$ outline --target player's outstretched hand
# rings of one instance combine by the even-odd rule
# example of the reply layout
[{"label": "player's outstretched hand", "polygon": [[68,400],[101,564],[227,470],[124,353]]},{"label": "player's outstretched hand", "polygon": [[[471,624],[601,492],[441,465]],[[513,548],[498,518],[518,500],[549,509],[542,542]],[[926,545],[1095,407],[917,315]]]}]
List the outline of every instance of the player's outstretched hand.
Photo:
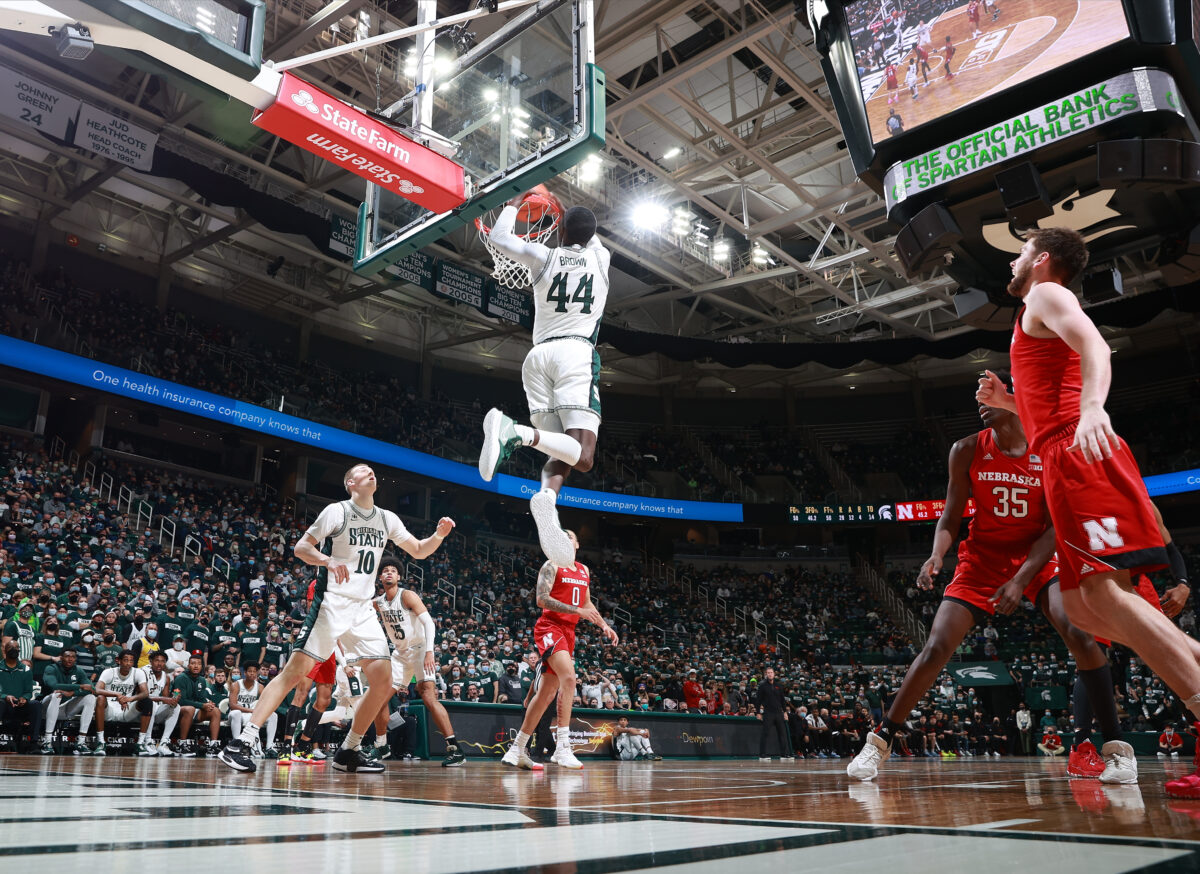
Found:
[{"label": "player's outstretched hand", "polygon": [[605,622],[597,609],[593,605],[579,608],[579,614],[580,618],[592,623],[602,628],[605,626]]},{"label": "player's outstretched hand", "polygon": [[610,642],[614,646],[619,644],[619,638],[615,630],[606,624],[602,625],[602,631],[605,636]]},{"label": "player's outstretched hand", "polygon": [[1076,432],[1074,441],[1067,451],[1082,451],[1084,461],[1090,464],[1103,459],[1111,458],[1115,449],[1119,446],[1118,438],[1112,428],[1110,418],[1103,408],[1094,407],[1082,410]]},{"label": "player's outstretched hand", "polygon": [[449,517],[442,517],[439,521],[436,527],[436,532],[439,537],[445,538],[456,527],[456,523]]},{"label": "player's outstretched hand", "polygon": [[918,589],[927,591],[933,589],[934,582],[942,567],[943,562],[941,557],[937,556],[931,556],[922,566],[916,581]]},{"label": "player's outstretched hand", "polygon": [[349,572],[348,567],[345,562],[335,559],[330,559],[326,566],[328,570],[333,576],[334,582],[340,584],[347,582],[349,578]]},{"label": "player's outstretched hand", "polygon": [[1019,578],[1012,578],[1003,585],[989,598],[989,602],[993,604],[997,613],[1004,615],[1010,615],[1018,605],[1025,587]]},{"label": "player's outstretched hand", "polygon": [[994,408],[1016,412],[1015,395],[1009,392],[1003,381],[993,372],[985,369],[984,375],[977,380],[979,386],[975,396],[977,403]]}]

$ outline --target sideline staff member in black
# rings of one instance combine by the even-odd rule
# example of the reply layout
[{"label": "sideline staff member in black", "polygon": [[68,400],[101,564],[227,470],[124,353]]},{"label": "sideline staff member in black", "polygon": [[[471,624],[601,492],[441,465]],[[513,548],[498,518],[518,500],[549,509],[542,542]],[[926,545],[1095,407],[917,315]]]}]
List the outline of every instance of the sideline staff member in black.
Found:
[{"label": "sideline staff member in black", "polygon": [[770,761],[766,751],[768,734],[774,730],[779,742],[782,760],[789,761],[793,759],[783,713],[784,701],[783,691],[775,681],[775,670],[769,666],[764,673],[764,680],[759,684],[755,701],[757,712],[756,716],[762,723],[760,738],[760,760]]}]

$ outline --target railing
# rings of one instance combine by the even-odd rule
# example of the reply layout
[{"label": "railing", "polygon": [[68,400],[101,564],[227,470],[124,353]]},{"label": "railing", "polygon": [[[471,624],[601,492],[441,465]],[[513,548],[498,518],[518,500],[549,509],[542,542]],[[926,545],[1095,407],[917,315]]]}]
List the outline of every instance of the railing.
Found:
[{"label": "railing", "polygon": [[707,586],[699,585],[695,587],[696,594],[702,599],[705,606],[707,609],[709,606],[709,590]]},{"label": "railing", "polygon": [[736,628],[740,625],[742,630],[749,633],[749,614],[745,607],[739,606],[734,608],[734,627]]},{"label": "railing", "polygon": [[219,573],[224,576],[226,580],[232,580],[233,575],[231,563],[224,557],[214,553],[211,563],[214,573]]},{"label": "railing", "polygon": [[[136,530],[140,532],[149,527],[153,518],[153,506],[144,500],[139,500],[137,504]],[[145,519],[145,528],[143,528],[143,519]]]},{"label": "railing", "polygon": [[173,554],[176,535],[176,525],[172,520],[164,516],[160,520],[158,538],[159,545],[162,545],[169,540],[166,546],[168,555]]},{"label": "railing", "polygon": [[67,455],[66,460],[68,465],[73,471],[79,469],[81,460],[79,453],[75,450],[71,450]]},{"label": "railing", "polygon": [[475,549],[476,555],[481,555],[485,561],[490,562],[490,558],[491,546],[489,542],[477,539]]},{"label": "railing", "polygon": [[716,456],[709,446],[702,441],[689,429],[684,428],[684,444],[688,446],[700,457],[711,474],[728,489],[732,491],[735,498],[740,498],[743,502],[758,503],[757,491],[745,483],[737,473]]},{"label": "railing", "polygon": [[713,613],[719,613],[722,618],[727,619],[728,617],[727,600],[720,596],[716,596],[714,599]]},{"label": "railing", "polygon": [[183,550],[185,557],[189,555],[200,557],[202,551],[204,547],[203,542],[193,535],[188,533],[183,543]]},{"label": "railing", "polygon": [[613,608],[612,615],[614,619],[622,623],[627,627],[631,627],[632,623],[632,617],[628,610],[618,606]]},{"label": "railing", "polygon": [[66,444],[62,437],[56,435],[51,442],[49,456],[51,460],[61,459],[65,451]]},{"label": "railing", "polygon": [[127,514],[132,511],[133,494],[132,489],[124,485],[120,485],[118,492],[117,508],[119,513]]},{"label": "railing", "polygon": [[755,635],[761,638],[765,641],[768,640],[768,630],[766,625],[759,619],[753,619],[753,627]]},{"label": "railing", "polygon": [[865,587],[885,609],[891,616],[896,625],[910,635],[922,647],[928,638],[928,630],[912,609],[886,582],[864,557],[859,555],[856,562],[856,568],[859,578]]},{"label": "railing", "polygon": [[647,629],[652,633],[656,633],[662,636],[664,646],[666,643],[667,633],[665,629],[653,624],[648,624]]},{"label": "railing", "polygon": [[457,587],[444,578],[439,578],[436,583],[435,590],[436,595],[449,597],[451,610],[456,610],[457,598]]},{"label": "railing", "polygon": [[84,463],[81,473],[81,481],[88,483],[94,487],[95,485],[95,477],[97,469],[95,463],[90,460]]},{"label": "railing", "polygon": [[790,637],[777,631],[776,636],[776,645],[785,649],[786,649],[790,657],[792,652],[790,640]]},{"label": "railing", "polygon": [[409,586],[424,595],[424,568],[412,562],[408,562],[405,566],[405,573],[407,578],[411,580],[415,579],[417,582],[417,586]]},{"label": "railing", "polygon": [[472,612],[478,622],[484,622],[491,619],[493,612],[493,605],[487,602],[478,596],[473,596],[471,604]]},{"label": "railing", "polygon": [[98,489],[98,495],[101,501],[111,501],[114,487],[115,487],[115,481],[112,475],[106,472],[100,475]]}]

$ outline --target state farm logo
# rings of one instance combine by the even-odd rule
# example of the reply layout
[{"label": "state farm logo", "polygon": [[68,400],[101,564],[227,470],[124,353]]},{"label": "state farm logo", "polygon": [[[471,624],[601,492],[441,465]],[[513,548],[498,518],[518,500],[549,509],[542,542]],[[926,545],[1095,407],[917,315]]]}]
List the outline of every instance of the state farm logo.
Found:
[{"label": "state farm logo", "polygon": [[315,104],[315,99],[308,91],[301,89],[296,92],[291,98],[294,103],[314,114],[319,114],[320,108]]}]

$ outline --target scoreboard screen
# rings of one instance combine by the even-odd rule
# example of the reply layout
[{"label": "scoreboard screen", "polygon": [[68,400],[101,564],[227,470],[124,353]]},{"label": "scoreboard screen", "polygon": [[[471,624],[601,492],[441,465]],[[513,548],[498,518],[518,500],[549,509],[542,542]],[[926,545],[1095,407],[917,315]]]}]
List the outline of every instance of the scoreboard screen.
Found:
[{"label": "scoreboard screen", "polygon": [[862,99],[873,142],[885,141],[981,100],[989,98],[1131,36],[1122,0],[934,0],[915,5],[891,0],[853,0],[844,9]]},{"label": "scoreboard screen", "polygon": [[[895,503],[895,521],[935,521],[941,517],[945,509],[945,499],[935,499],[922,501],[900,502]],[[975,514],[976,508],[973,498],[968,500],[964,510],[964,517],[971,517]]]},{"label": "scoreboard screen", "polygon": [[818,504],[789,506],[789,519],[792,523],[799,524],[813,523],[822,524],[853,522],[873,522],[880,521],[877,505],[865,504]]}]

